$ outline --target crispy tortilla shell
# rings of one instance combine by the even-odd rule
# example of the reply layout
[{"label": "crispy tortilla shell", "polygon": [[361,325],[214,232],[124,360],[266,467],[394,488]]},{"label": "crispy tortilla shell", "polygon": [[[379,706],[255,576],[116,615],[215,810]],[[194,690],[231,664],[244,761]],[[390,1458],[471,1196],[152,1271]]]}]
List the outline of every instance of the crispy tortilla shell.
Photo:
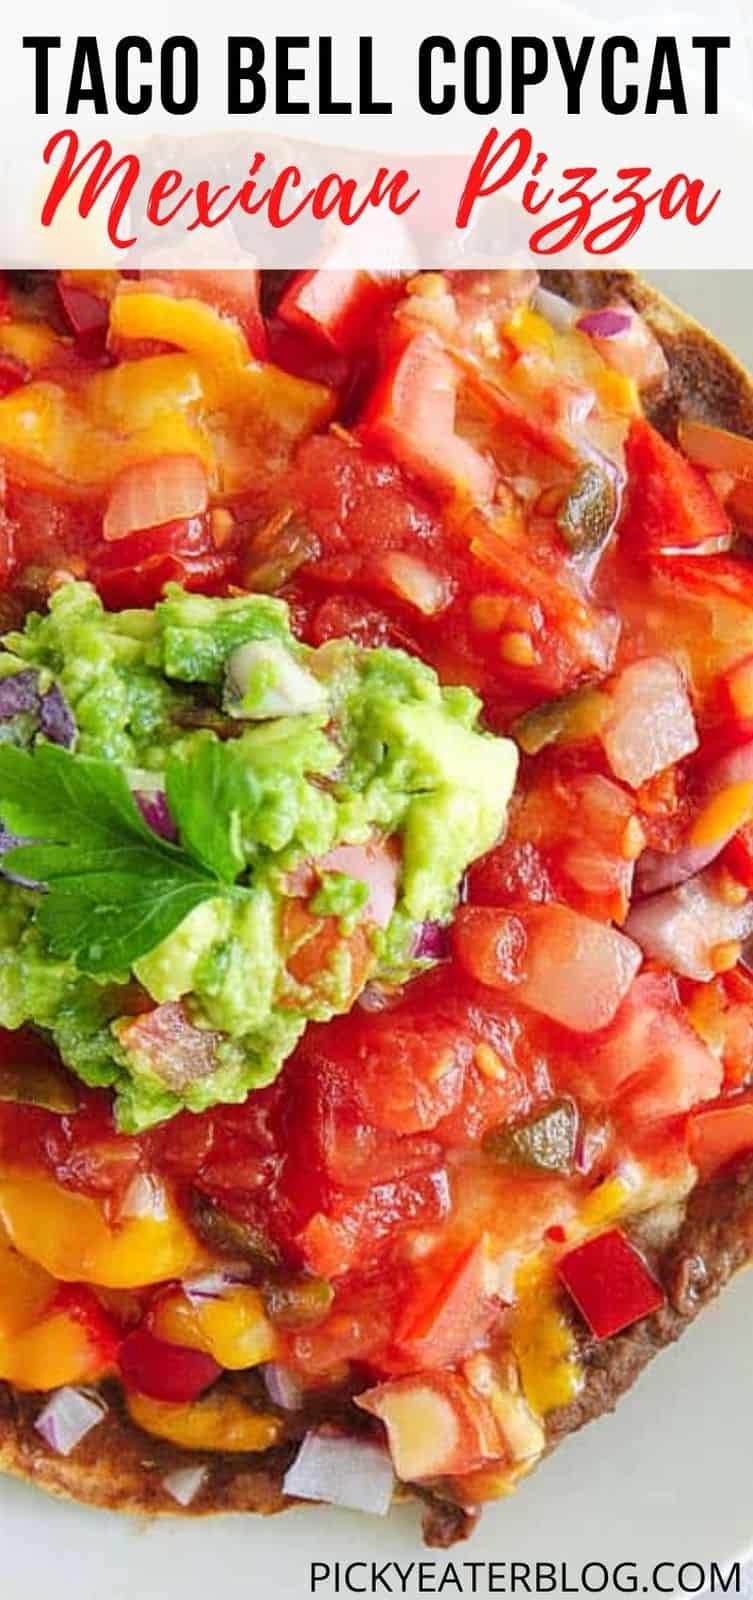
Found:
[{"label": "crispy tortilla shell", "polygon": [[[0,1382],[0,1467],[52,1493],[114,1510],[142,1514],[200,1515],[223,1512],[277,1513],[295,1503],[283,1494],[282,1481],[297,1448],[297,1437],[260,1455],[236,1455],[185,1451],[143,1432],[128,1418],[117,1383],[103,1386],[109,1403],[108,1417],[66,1458],[52,1452],[33,1425],[48,1397],[22,1393]],[[667,1292],[667,1303],[659,1312],[601,1345],[579,1324],[578,1337],[585,1378],[578,1399],[547,1418],[548,1449],[554,1449],[567,1435],[613,1407],[656,1353],[679,1337],[734,1273],[753,1258],[753,1158],[700,1186],[691,1194],[685,1215],[660,1248],[641,1240]],[[647,400],[646,411],[669,438],[674,438],[679,418],[690,415],[753,437],[753,383],[742,367],[703,328],[635,275],[622,272],[544,273],[545,286],[579,304],[598,306],[622,295],[642,313],[663,345],[671,369],[668,383]],[[414,1496],[423,1504],[424,1536],[428,1543],[442,1547],[468,1535],[476,1518],[434,1491],[418,1489]],[[186,1465],[205,1465],[206,1478],[188,1509],[178,1505],[164,1485],[165,1476]],[[327,1419],[363,1433],[364,1415],[347,1406]],[[251,1404],[262,1405],[261,1394],[240,1374],[222,1380],[242,1392]]]}]

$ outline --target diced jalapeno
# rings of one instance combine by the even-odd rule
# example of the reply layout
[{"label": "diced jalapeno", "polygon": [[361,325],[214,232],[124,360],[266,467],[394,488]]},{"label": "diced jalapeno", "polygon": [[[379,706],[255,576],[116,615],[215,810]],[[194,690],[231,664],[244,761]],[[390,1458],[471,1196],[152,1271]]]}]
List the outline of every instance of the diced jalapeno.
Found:
[{"label": "diced jalapeno", "polygon": [[535,1116],[514,1125],[501,1124],[488,1130],[483,1140],[483,1151],[498,1161],[542,1172],[567,1174],[571,1172],[574,1164],[578,1123],[577,1108],[570,1098],[562,1098],[551,1102]]},{"label": "diced jalapeno", "polygon": [[271,1320],[280,1326],[292,1329],[321,1321],[327,1315],[333,1302],[334,1292],[331,1284],[320,1278],[303,1276],[294,1279],[269,1281],[264,1285],[263,1292],[266,1310]]},{"label": "diced jalapeno", "polygon": [[595,463],[589,461],[579,470],[558,516],[558,528],[567,545],[574,551],[594,550],[604,542],[612,528],[617,510],[617,499],[614,485],[606,471]]},{"label": "diced jalapeno", "polygon": [[253,1268],[259,1281],[279,1265],[280,1255],[276,1246],[259,1226],[233,1217],[200,1191],[194,1190],[191,1197],[190,1214],[193,1225],[202,1240],[218,1255],[246,1262]]},{"label": "diced jalapeno", "polygon": [[11,1102],[40,1108],[63,1115],[77,1112],[79,1105],[79,1098],[75,1082],[63,1068],[58,1069],[52,1064],[48,1065],[35,1062],[18,1065],[0,1065],[0,1102]]},{"label": "diced jalapeno", "polygon": [[596,736],[610,711],[611,703],[609,696],[593,687],[583,687],[566,696],[542,703],[519,717],[513,724],[510,731],[513,737],[526,754],[535,755],[549,744],[590,738]]}]

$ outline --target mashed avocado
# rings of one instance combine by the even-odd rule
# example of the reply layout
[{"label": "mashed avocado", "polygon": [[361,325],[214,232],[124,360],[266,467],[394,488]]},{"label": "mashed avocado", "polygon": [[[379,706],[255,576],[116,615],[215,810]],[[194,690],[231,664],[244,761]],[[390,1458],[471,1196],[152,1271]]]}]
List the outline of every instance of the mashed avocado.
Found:
[{"label": "mashed avocado", "polygon": [[235,1101],[274,1077],[308,1022],[348,1010],[367,981],[410,977],[418,923],[451,916],[463,873],[500,835],[515,777],[515,747],[478,729],[479,702],[469,689],[441,687],[432,670],[399,650],[363,650],[345,638],[312,651],[293,638],[285,604],[260,594],[212,600],[171,587],[154,610],[106,614],[90,585],[71,582],[52,596],[49,613],[1,641],[0,677],[35,672],[41,697],[55,684],[73,715],[77,735],[72,750],[53,747],[33,719],[0,715],[0,810],[6,878],[0,882],[0,1026],[34,1024],[53,1037],[69,1067],[88,1083],[114,1085],[120,1127],[135,1132],[185,1107],[199,1111],[219,1101]]}]

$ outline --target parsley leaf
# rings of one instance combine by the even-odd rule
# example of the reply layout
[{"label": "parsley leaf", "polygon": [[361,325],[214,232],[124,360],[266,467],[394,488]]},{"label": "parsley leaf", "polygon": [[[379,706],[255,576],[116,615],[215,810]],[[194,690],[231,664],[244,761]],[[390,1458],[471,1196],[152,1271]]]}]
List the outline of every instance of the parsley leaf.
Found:
[{"label": "parsley leaf", "polygon": [[0,746],[0,816],[11,831],[36,841],[9,851],[3,860],[12,871],[45,884],[48,890],[40,900],[35,918],[55,957],[73,958],[80,970],[96,978],[123,972],[162,942],[197,905],[223,891],[217,877],[202,860],[158,837],[147,825],[133,800],[122,770],[105,760],[73,755],[62,748],[45,743],[30,751]]},{"label": "parsley leaf", "polygon": [[183,844],[198,861],[225,884],[232,884],[247,864],[243,843],[243,819],[256,811],[260,799],[259,784],[245,754],[233,745],[213,740],[199,744],[186,755],[175,755],[168,763],[166,774],[166,795],[171,814],[176,819]]}]

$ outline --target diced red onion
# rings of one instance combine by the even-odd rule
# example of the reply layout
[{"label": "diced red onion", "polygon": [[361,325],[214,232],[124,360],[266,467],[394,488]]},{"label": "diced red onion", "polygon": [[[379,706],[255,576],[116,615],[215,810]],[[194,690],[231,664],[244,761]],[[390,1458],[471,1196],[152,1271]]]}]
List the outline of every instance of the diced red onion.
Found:
[{"label": "diced red onion", "polygon": [[656,894],[663,890],[678,886],[699,873],[715,859],[736,830],[732,829],[712,844],[695,846],[684,846],[672,852],[664,852],[649,848],[643,852],[637,864],[635,881],[637,893],[642,897]]},{"label": "diced red onion", "polygon": [[193,1303],[200,1303],[204,1301],[221,1299],[234,1288],[250,1281],[252,1269],[244,1263],[239,1263],[235,1266],[211,1271],[182,1280],[181,1287],[186,1298]]},{"label": "diced red onion", "polygon": [[27,838],[19,837],[11,833],[0,820],[0,872],[7,881],[22,887],[39,890],[43,890],[47,887],[41,882],[24,877],[5,868],[2,864],[3,856],[16,848],[35,842]]},{"label": "diced red onion", "polygon": [[731,941],[745,941],[753,931],[753,900],[749,899],[741,906],[730,906],[715,893],[711,884],[701,875],[634,905],[625,924],[625,931],[641,948],[647,956],[661,961],[677,974],[700,981],[709,981],[714,975],[712,952],[716,946]]},{"label": "diced red onion", "polygon": [[[696,846],[684,845],[669,854],[648,848],[641,856],[636,870],[636,888],[641,895],[653,894],[680,884],[695,876],[713,862],[737,830],[737,822],[710,844]],[[710,766],[704,786],[704,797],[709,800],[732,785],[753,781],[753,739],[726,753]]]},{"label": "diced red onion", "polygon": [[534,291],[532,301],[533,308],[558,331],[564,332],[574,324],[578,314],[577,308],[563,297],[538,286]]},{"label": "diced red onion", "polygon": [[97,1394],[67,1386],[56,1391],[36,1420],[34,1425],[52,1450],[58,1454],[67,1457],[90,1431],[103,1421],[108,1409],[106,1402]]},{"label": "diced red onion", "polygon": [[438,961],[448,959],[450,951],[448,930],[439,922],[425,922],[418,927],[414,942],[412,954],[415,959],[424,959]]},{"label": "diced red onion", "polygon": [[26,669],[0,679],[0,720],[6,720],[23,713],[36,713],[39,707],[38,672],[34,669]]},{"label": "diced red onion", "polygon": [[177,830],[169,808],[164,790],[158,789],[151,791],[143,789],[133,789],[133,796],[145,821],[154,832],[170,842],[177,841]]},{"label": "diced red onion", "polygon": [[263,1370],[265,1384],[270,1398],[274,1404],[287,1411],[294,1411],[300,1408],[303,1398],[303,1391],[290,1370],[280,1363],[274,1362],[265,1365]]},{"label": "diced red onion", "polygon": [[587,312],[578,317],[576,325],[580,332],[600,338],[610,338],[622,335],[629,331],[633,323],[633,313],[611,308],[604,308]]},{"label": "diced red onion", "polygon": [[209,1468],[205,1465],[191,1467],[179,1468],[168,1474],[163,1478],[162,1483],[164,1488],[179,1505],[186,1507],[191,1504],[207,1479]]},{"label": "diced red onion", "polygon": [[42,695],[39,707],[39,730],[49,741],[67,749],[72,749],[76,743],[77,727],[73,713],[59,685],[54,684]]},{"label": "diced red onion", "polygon": [[297,1457],[284,1479],[283,1488],[287,1495],[308,1500],[322,1501],[339,1507],[385,1516],[390,1506],[394,1484],[394,1473],[387,1450],[374,1441],[337,1436],[314,1430],[306,1435]]}]

